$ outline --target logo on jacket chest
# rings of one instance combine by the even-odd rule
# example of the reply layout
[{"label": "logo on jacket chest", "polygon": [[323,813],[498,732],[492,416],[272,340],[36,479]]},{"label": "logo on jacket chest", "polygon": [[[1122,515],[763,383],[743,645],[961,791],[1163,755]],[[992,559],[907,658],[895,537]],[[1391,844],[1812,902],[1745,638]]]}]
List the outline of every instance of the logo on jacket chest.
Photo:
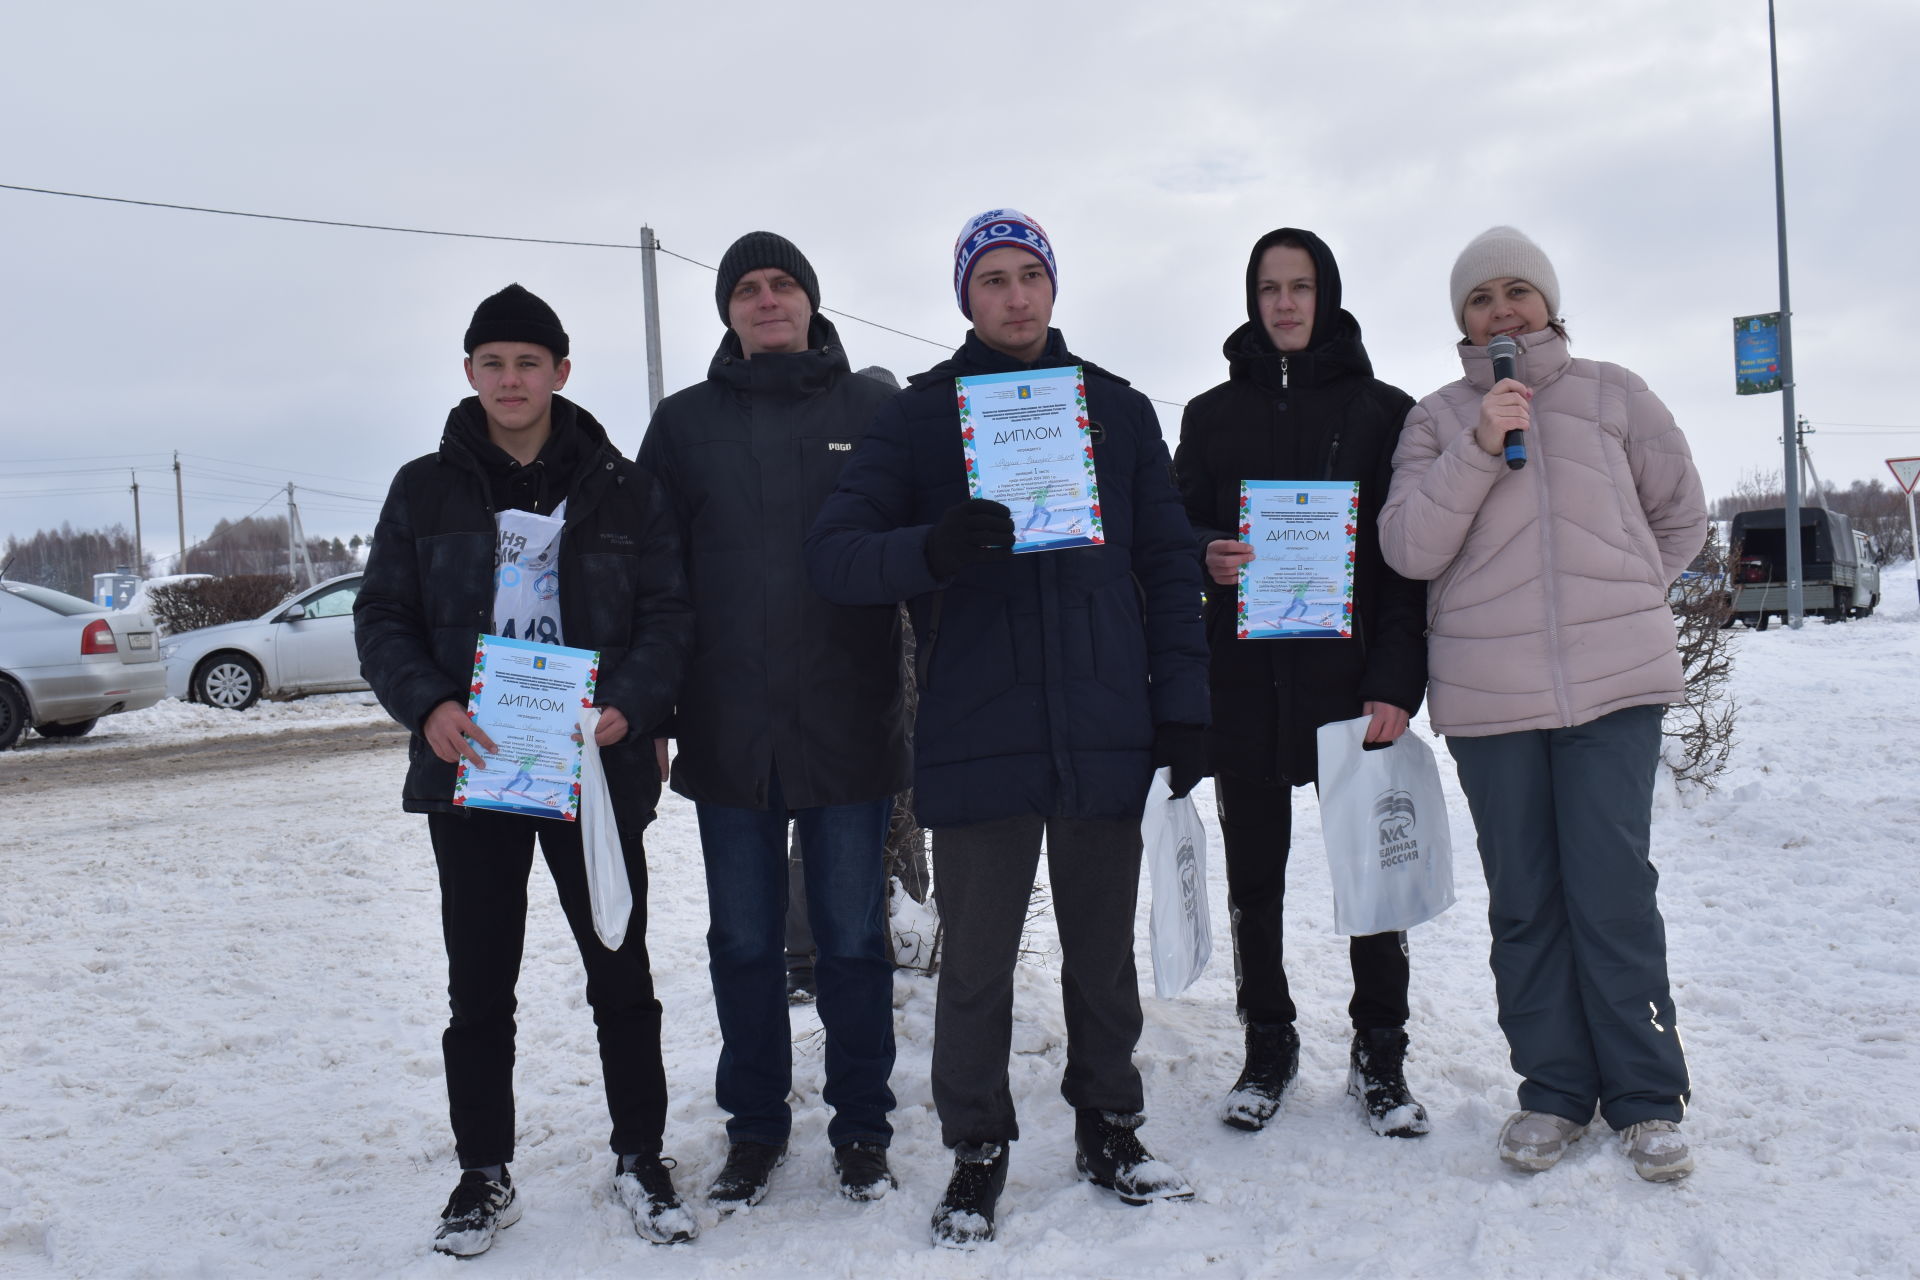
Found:
[{"label": "logo on jacket chest", "polygon": [[618,531],[604,531],[599,534],[599,540],[602,545],[625,548],[630,548],[636,545],[635,540],[630,534]]},{"label": "logo on jacket chest", "polygon": [[835,452],[848,452],[852,450],[853,446],[852,442],[829,441],[827,444],[827,450]]}]

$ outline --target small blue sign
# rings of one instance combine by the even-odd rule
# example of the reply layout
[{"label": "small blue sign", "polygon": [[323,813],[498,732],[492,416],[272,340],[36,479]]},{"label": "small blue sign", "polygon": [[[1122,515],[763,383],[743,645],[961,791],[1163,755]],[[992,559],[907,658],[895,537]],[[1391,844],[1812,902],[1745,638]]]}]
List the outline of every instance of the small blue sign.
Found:
[{"label": "small blue sign", "polygon": [[1741,395],[1764,394],[1782,390],[1779,325],[1780,312],[1736,318],[1734,324],[1736,375],[1736,392]]}]

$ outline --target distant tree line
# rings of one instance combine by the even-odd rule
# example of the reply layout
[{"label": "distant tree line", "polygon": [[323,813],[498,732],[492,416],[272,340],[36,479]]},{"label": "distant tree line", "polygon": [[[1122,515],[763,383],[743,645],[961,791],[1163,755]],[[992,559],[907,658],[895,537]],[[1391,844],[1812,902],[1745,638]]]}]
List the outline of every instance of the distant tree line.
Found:
[{"label": "distant tree line", "polygon": [[[1855,528],[1867,534],[1875,543],[1877,563],[1883,565],[1904,557],[1910,544],[1905,494],[1878,479],[1858,480],[1845,487],[1823,483],[1819,494],[1802,493],[1802,505],[1823,505],[1835,512],[1847,515]],[[1784,507],[1786,498],[1780,470],[1743,472],[1732,493],[1716,500],[1712,507],[1712,518],[1724,521],[1741,512]]]},{"label": "distant tree line", "polygon": [[[84,598],[93,597],[93,575],[123,568],[144,577],[152,576],[155,563],[172,558],[148,555],[146,565],[136,565],[133,538],[123,523],[96,530],[76,530],[66,522],[57,529],[39,531],[25,540],[9,536],[0,552],[0,563],[9,563],[7,577],[45,586]],[[206,539],[188,549],[184,564],[171,571],[219,576],[288,576],[288,523],[286,517],[249,517],[236,521],[220,520]],[[315,538],[306,542],[316,581],[356,569],[358,552],[366,543],[356,534],[350,540]],[[305,564],[296,564],[293,571],[304,578]]]},{"label": "distant tree line", "polygon": [[9,579],[41,585],[86,599],[93,597],[93,574],[125,567],[134,572],[135,547],[131,533],[120,523],[104,529],[76,531],[68,522],[56,530],[40,530],[24,541],[10,535],[0,553],[0,561]]}]

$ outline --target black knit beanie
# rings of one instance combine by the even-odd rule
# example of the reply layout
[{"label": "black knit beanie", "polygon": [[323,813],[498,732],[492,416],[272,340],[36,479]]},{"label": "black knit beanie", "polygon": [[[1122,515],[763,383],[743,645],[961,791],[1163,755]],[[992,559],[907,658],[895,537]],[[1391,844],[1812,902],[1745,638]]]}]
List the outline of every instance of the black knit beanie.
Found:
[{"label": "black knit beanie", "polygon": [[494,341],[524,342],[545,346],[551,351],[556,363],[567,358],[570,349],[568,337],[554,311],[546,302],[517,283],[513,283],[483,301],[476,309],[464,338],[465,351],[470,356],[479,345]]},{"label": "black knit beanie", "polygon": [[814,312],[820,310],[820,294],[816,276],[809,262],[796,246],[775,232],[757,231],[743,235],[728,248],[719,263],[716,287],[716,300],[721,321],[730,324],[730,298],[741,277],[751,271],[764,268],[776,268],[786,272],[801,286]]}]

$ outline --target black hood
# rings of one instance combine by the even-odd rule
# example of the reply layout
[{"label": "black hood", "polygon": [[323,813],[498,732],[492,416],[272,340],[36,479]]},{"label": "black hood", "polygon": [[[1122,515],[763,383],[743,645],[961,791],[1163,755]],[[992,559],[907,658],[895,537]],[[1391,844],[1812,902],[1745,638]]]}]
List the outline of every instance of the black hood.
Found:
[{"label": "black hood", "polygon": [[603,426],[586,411],[558,394],[552,398],[550,436],[533,463],[523,467],[488,437],[485,413],[477,396],[465,398],[450,411],[441,442],[442,456],[478,471],[488,479],[497,509],[515,506],[547,512],[568,492],[584,461],[604,450],[616,452]]},{"label": "black hood", "polygon": [[1287,354],[1287,382],[1316,382],[1343,375],[1372,376],[1372,368],[1362,343],[1359,322],[1342,308],[1342,285],[1338,264],[1327,244],[1311,231],[1288,227],[1275,229],[1258,239],[1250,254],[1245,279],[1245,300],[1249,320],[1229,336],[1222,346],[1233,376],[1279,383],[1279,354],[1260,319],[1257,296],[1257,277],[1261,259],[1269,248],[1287,241],[1297,242],[1311,256],[1316,270],[1315,313],[1311,338],[1306,350]]},{"label": "black hood", "polygon": [[741,393],[801,397],[822,393],[852,370],[833,323],[817,312],[809,319],[808,350],[792,353],[766,352],[751,358],[745,357],[737,334],[728,328],[709,364],[708,377]]}]

